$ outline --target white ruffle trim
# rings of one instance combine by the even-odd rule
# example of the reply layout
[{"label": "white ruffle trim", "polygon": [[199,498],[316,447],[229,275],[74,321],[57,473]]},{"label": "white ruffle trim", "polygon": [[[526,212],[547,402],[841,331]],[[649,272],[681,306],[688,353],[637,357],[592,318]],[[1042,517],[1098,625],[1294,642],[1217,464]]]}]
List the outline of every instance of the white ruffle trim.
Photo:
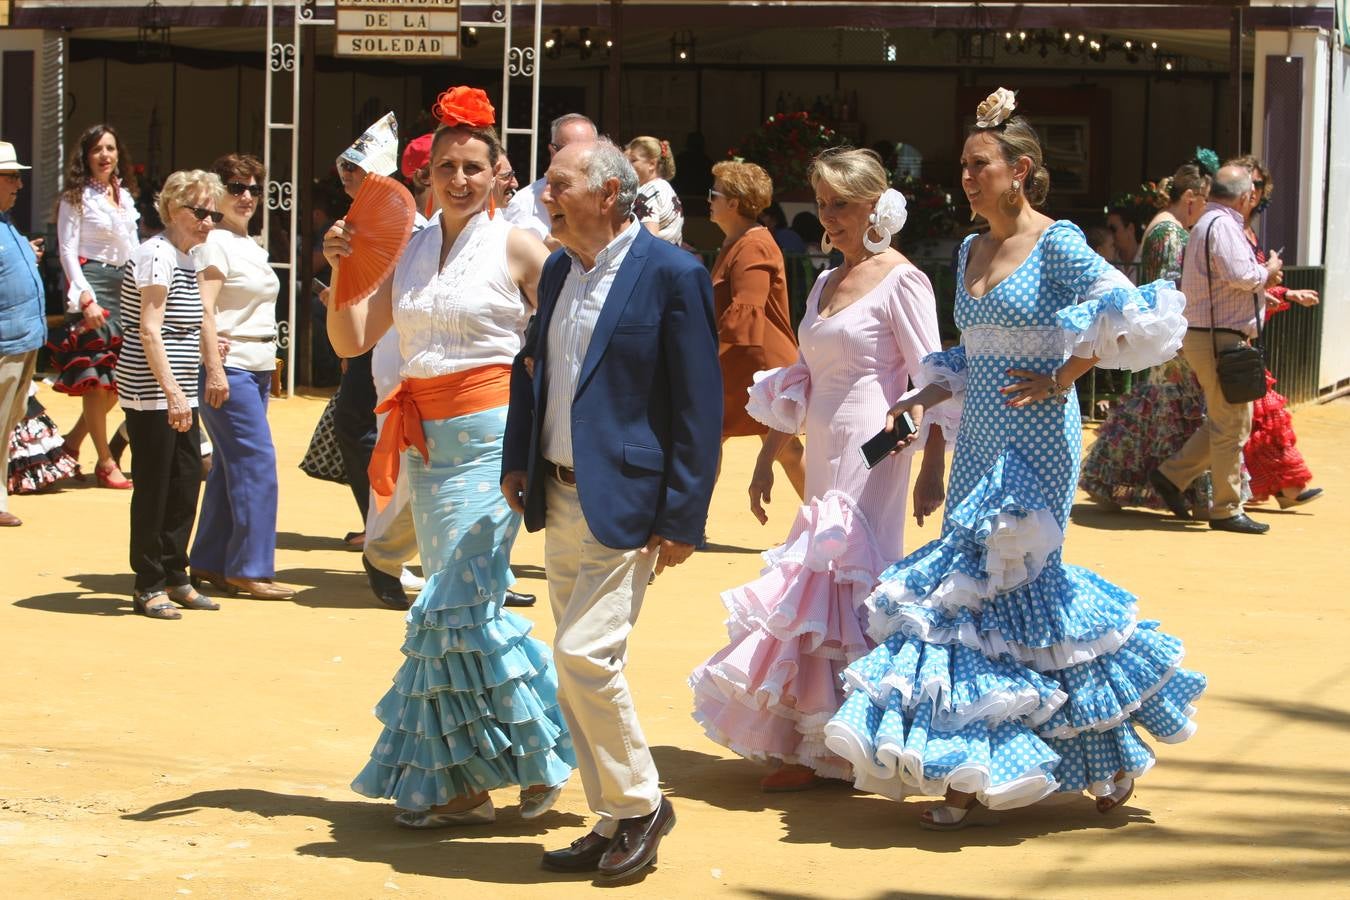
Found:
[{"label": "white ruffle trim", "polygon": [[810,390],[810,376],[808,367],[802,361],[790,366],[756,372],[753,377],[754,383],[748,390],[747,413],[757,421],[773,430],[789,434],[799,435],[803,433]]},{"label": "white ruffle trim", "polygon": [[[1049,719],[1069,697],[1063,690],[1057,691],[1043,702],[1041,696],[1029,686],[1017,691],[992,691],[963,706],[953,707],[949,690],[940,679],[929,679],[916,689],[911,681],[891,673],[880,679],[879,684],[900,694],[903,709],[911,710],[926,701],[931,701],[934,708],[933,727],[946,732],[956,732],[976,721],[986,721],[990,728],[1008,720],[1020,719],[1032,727]],[[871,694],[865,682],[847,669],[843,675],[850,687]],[[873,696],[873,703],[880,708],[886,708],[890,692],[881,692],[881,696]]]},{"label": "white ruffle trim", "polygon": [[[1178,669],[1180,660],[1178,664],[1171,666],[1156,683],[1141,693],[1139,699],[1122,706],[1118,714],[1082,727],[1063,726],[1036,733],[1042,738],[1069,739],[1086,732],[1104,732],[1112,730],[1125,722],[1170,681]],[[1179,743],[1187,738],[1173,735],[1166,738],[1156,738],[1166,743]],[[1185,711],[1188,718],[1194,714],[1195,707],[1189,704]],[[1194,723],[1190,722],[1187,727],[1180,730],[1177,734],[1190,729],[1190,733],[1194,733]]]},{"label": "white ruffle trim", "polygon": [[798,747],[798,753],[778,755],[765,753],[748,747],[734,740],[715,726],[696,709],[693,716],[710,740],[725,747],[743,758],[762,764],[771,765],[776,762],[806,766],[823,778],[849,780],[853,775],[853,768],[847,761],[839,758],[821,740],[810,740],[805,734]]},{"label": "white ruffle trim", "polygon": [[929,595],[921,598],[910,591],[901,578],[890,579],[881,583],[866,602],[869,610],[868,635],[879,644],[896,631],[903,618],[901,612],[888,613],[877,601],[878,594],[895,606],[914,605],[951,612],[966,607],[978,612],[986,601],[1030,583],[1039,576],[1049,556],[1064,543],[1064,531],[1048,509],[1035,509],[1022,516],[1003,512],[994,518],[990,534],[985,543],[987,550],[985,561],[987,578],[976,578],[960,571],[950,571]]},{"label": "white ruffle trim", "polygon": [[838,721],[833,721],[825,727],[826,746],[841,757],[854,761],[854,784],[860,790],[899,800],[912,793],[940,796],[951,790],[975,794],[978,801],[993,810],[1008,809],[1030,805],[1057,791],[1058,782],[1038,769],[992,788],[993,776],[986,766],[969,764],[958,766],[942,779],[924,779],[922,761],[917,754],[891,741],[884,741],[874,748],[852,729]]},{"label": "white ruffle trim", "polygon": [[1006,654],[1040,673],[1069,668],[1115,652],[1132,636],[1136,628],[1135,611],[1132,606],[1130,626],[1122,630],[1112,630],[1093,640],[1066,640],[1047,647],[1029,647],[1020,643],[1007,641],[999,630],[981,632],[974,622],[965,622],[954,628],[930,625],[927,619],[902,611],[893,618],[897,625],[887,636],[898,630],[908,636],[927,643],[945,644],[960,643],[991,658]]},{"label": "white ruffle trim", "polygon": [[[1093,782],[1088,789],[1088,793],[1094,797],[1100,798],[1110,796],[1114,791],[1116,786],[1114,779]],[[1149,749],[1149,759],[1139,767],[1125,771],[1126,776],[1136,780],[1142,777],[1150,771],[1156,763],[1156,758]],[[1146,744],[1144,749],[1148,749]]]},{"label": "white ruffle trim", "polygon": [[[1098,357],[1098,367],[1137,371],[1161,364],[1173,358],[1181,346],[1187,327],[1185,315],[1186,298],[1169,283],[1161,280],[1137,289],[1116,269],[1110,268],[1090,287],[1084,306],[1098,306],[1095,317],[1075,336],[1071,354],[1077,357]],[[1152,295],[1152,304],[1142,295]]]}]

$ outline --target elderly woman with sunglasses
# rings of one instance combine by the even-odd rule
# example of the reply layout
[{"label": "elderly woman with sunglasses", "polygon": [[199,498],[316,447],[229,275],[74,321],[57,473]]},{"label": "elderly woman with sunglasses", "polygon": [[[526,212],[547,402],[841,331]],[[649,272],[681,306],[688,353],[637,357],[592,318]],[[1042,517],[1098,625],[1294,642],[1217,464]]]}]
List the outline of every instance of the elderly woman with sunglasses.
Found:
[{"label": "elderly woman with sunglasses", "polygon": [[212,168],[224,185],[223,220],[192,252],[203,306],[203,356],[200,374],[201,418],[214,446],[214,463],[206,479],[199,524],[190,555],[193,577],[228,593],[243,593],[259,599],[288,599],[294,592],[273,583],[278,489],[275,447],[267,418],[268,401],[276,360],[278,278],[269,264],[267,252],[248,234],[249,223],[258,209],[266,171],[258,159],[250,155],[231,154],[217,159]]},{"label": "elderly woman with sunglasses", "polygon": [[224,194],[219,177],[202,170],[188,170],[170,174],[155,202],[165,230],[141,244],[128,264],[121,289],[121,311],[124,341],[118,364],[118,386],[137,472],[130,505],[130,563],[135,574],[134,603],[136,611],[156,619],[180,619],[176,604],[189,609],[219,609],[218,605],[195,591],[188,577],[188,542],[195,515],[201,475],[198,405],[198,372],[202,358],[203,307],[191,252],[224,217],[216,209]]}]

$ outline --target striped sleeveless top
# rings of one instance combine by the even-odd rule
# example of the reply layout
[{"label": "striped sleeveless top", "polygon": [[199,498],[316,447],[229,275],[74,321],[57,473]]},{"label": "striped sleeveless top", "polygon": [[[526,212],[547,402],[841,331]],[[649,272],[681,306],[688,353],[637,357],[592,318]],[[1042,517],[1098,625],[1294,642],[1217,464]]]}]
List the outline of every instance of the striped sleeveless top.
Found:
[{"label": "striped sleeveless top", "polygon": [[190,256],[180,252],[162,233],[142,243],[126,266],[121,293],[121,323],[124,339],[116,369],[120,402],[123,407],[138,410],[167,410],[167,398],[148,363],[140,333],[142,300],[141,288],[156,285],[168,288],[161,333],[162,340],[173,376],[193,407],[198,406],[198,368],[201,363],[199,342],[203,311],[194,264]]}]

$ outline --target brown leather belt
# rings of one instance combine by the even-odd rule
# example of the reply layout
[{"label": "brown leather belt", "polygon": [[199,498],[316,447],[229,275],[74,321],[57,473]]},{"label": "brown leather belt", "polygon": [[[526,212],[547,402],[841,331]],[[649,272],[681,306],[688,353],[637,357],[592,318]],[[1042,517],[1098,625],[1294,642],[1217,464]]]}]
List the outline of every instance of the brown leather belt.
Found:
[{"label": "brown leather belt", "polygon": [[576,484],[575,470],[552,462],[548,462],[554,476],[557,480],[566,485],[575,486]]}]

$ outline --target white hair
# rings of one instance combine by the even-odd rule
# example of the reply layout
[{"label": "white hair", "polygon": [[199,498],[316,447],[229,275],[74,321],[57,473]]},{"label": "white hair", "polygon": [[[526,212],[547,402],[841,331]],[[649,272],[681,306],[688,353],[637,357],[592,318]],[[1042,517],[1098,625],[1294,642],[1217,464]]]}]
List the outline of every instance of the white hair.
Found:
[{"label": "white hair", "polygon": [[620,183],[615,205],[624,218],[630,216],[639,185],[638,176],[623,151],[608,138],[602,137],[590,146],[581,167],[586,176],[588,190],[594,193],[601,191],[608,180],[615,179]]},{"label": "white hair", "polygon": [[550,141],[556,147],[558,143],[559,133],[566,126],[574,122],[583,122],[590,127],[592,133],[598,134],[598,130],[588,117],[579,113],[566,113],[552,120],[550,127]]}]

